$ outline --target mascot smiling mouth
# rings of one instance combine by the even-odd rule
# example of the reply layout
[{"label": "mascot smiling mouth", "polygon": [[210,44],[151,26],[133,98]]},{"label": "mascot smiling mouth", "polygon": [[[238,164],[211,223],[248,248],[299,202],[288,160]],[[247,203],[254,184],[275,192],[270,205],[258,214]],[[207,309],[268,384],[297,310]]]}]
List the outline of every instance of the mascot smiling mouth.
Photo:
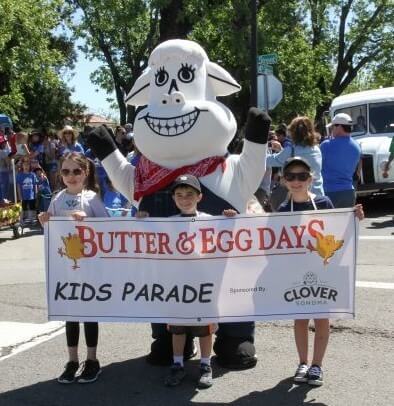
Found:
[{"label": "mascot smiling mouth", "polygon": [[180,135],[185,133],[193,127],[197,120],[199,116],[201,111],[209,111],[207,110],[201,110],[196,107],[193,111],[179,116],[165,118],[161,117],[157,117],[149,116],[149,113],[139,119],[144,119],[149,128],[155,133],[161,136],[166,136],[171,137]]}]

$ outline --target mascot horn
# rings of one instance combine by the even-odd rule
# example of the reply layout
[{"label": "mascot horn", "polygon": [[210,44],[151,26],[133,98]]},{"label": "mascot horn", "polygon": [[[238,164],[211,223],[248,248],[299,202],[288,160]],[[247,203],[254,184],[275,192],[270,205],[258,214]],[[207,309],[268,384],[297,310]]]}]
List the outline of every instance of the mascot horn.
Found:
[{"label": "mascot horn", "polygon": [[[241,213],[246,211],[247,202],[257,189],[265,170],[266,144],[271,120],[268,115],[255,108],[249,110],[243,149],[241,155],[229,155],[226,148],[236,133],[236,122],[230,110],[215,98],[228,95],[240,90],[240,86],[227,71],[209,60],[203,48],[195,42],[184,40],[169,40],[156,47],[149,58],[148,67],[137,80],[126,98],[126,104],[141,107],[134,121],[134,140],[142,155],[137,165],[133,167],[123,156],[104,127],[93,130],[89,137],[88,144],[102,163],[115,187],[131,201],[138,201],[140,210],[145,210],[153,217],[166,217],[177,213],[171,195],[170,186],[177,176],[188,173],[198,177],[201,182],[203,197],[198,209],[213,215],[221,215],[224,209],[232,208]],[[254,341],[254,322],[220,323],[214,346],[218,362],[225,367],[236,368],[249,368],[256,364]],[[172,364],[171,337],[164,324],[152,324],[153,341],[147,360],[154,364]],[[190,358],[193,354],[192,338],[186,341],[185,358]]]}]

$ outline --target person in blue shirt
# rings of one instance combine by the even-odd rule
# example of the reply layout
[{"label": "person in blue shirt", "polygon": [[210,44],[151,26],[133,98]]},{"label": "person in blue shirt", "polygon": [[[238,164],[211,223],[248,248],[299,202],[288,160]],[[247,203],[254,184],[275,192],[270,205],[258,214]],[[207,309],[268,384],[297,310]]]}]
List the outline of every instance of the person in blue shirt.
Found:
[{"label": "person in blue shirt", "polygon": [[361,155],[361,150],[358,144],[352,139],[350,135],[353,123],[352,119],[347,113],[338,113],[333,119],[329,126],[332,130],[332,138],[322,142],[320,146],[322,157],[322,171],[324,190],[325,194],[329,196],[335,208],[342,208],[353,207],[356,201],[356,192],[353,183],[353,177],[358,168]]},{"label": "person in blue shirt", "polygon": [[78,135],[75,131],[72,126],[67,125],[60,131],[59,137],[61,142],[60,151],[60,155],[64,155],[70,152],[76,152],[80,153],[84,155],[85,152],[81,144],[77,142]]},{"label": "person in blue shirt", "polygon": [[42,168],[37,168],[33,170],[37,178],[38,183],[37,186],[38,191],[37,196],[37,207],[40,212],[47,211],[51,199],[52,193],[48,178]]},{"label": "person in blue shirt", "polygon": [[111,180],[107,176],[106,180],[106,184],[105,188],[101,190],[102,194],[102,198],[106,209],[110,217],[130,216],[130,211],[131,205],[129,201],[119,192],[113,187]]},{"label": "person in blue shirt", "polygon": [[24,157],[22,161],[22,171],[17,174],[16,181],[19,200],[22,200],[22,205],[23,215],[22,221],[27,222],[31,222],[35,220],[36,214],[36,200],[38,189],[38,180],[35,174],[31,169],[31,164],[29,158]]},{"label": "person in blue shirt", "polygon": [[287,132],[287,128],[286,124],[283,123],[279,125],[278,126],[275,130],[275,134],[282,147],[282,148],[291,147],[293,144],[292,140],[288,137]]}]

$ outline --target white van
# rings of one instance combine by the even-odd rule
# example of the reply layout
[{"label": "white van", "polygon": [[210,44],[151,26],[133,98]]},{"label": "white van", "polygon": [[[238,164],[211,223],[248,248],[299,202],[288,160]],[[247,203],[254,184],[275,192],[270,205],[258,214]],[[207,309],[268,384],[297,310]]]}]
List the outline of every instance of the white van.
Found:
[{"label": "white van", "polygon": [[394,87],[391,87],[348,94],[334,99],[330,108],[330,114],[331,118],[338,113],[348,113],[352,118],[354,123],[352,137],[359,143],[362,153],[362,163],[361,179],[358,188],[357,195],[368,195],[373,193],[394,190],[394,165],[391,167],[388,178],[383,178],[382,174],[385,162],[387,162],[389,154],[389,148],[391,141],[394,136]]}]

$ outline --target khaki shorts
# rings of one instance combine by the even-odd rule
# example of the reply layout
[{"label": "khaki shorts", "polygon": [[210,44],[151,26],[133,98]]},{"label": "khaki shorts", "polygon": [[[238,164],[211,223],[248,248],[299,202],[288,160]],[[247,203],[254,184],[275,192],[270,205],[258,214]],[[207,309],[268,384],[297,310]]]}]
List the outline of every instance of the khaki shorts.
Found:
[{"label": "khaki shorts", "polygon": [[217,325],[215,324],[211,324],[207,325],[201,325],[203,326],[195,325],[186,325],[188,326],[180,325],[167,325],[167,328],[170,333],[176,335],[188,334],[193,336],[196,337],[205,337],[210,335],[214,333],[217,329]]}]

